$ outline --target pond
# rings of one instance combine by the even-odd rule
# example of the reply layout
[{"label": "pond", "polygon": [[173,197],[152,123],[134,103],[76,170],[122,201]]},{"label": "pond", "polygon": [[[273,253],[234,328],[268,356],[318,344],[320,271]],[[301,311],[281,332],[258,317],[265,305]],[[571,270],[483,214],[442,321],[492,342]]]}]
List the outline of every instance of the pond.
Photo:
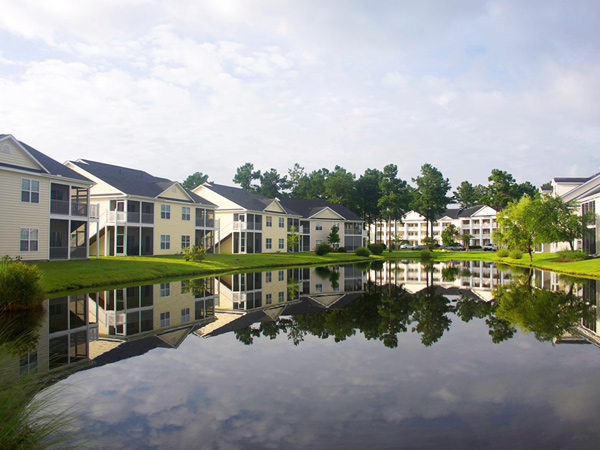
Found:
[{"label": "pond", "polygon": [[321,268],[284,269],[115,289],[48,300],[48,318],[42,321],[39,346],[19,359],[17,371],[55,371],[61,380],[50,389],[60,388],[59,408],[76,405],[81,421],[81,432],[95,448],[204,448],[209,449],[292,448],[492,448],[597,448],[600,431],[597,422],[600,406],[600,353],[596,331],[599,280],[570,280],[548,272],[517,273],[486,262],[453,262],[434,264],[394,261],[374,267],[353,265]]}]

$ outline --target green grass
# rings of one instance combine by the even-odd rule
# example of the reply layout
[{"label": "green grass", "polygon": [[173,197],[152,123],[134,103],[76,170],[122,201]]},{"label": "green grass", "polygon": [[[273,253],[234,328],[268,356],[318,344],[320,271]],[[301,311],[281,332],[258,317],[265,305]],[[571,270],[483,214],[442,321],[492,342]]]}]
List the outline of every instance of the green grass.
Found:
[{"label": "green grass", "polygon": [[[383,259],[420,259],[420,251],[384,251],[382,256],[360,257],[350,253],[329,253],[323,256],[318,256],[313,253],[295,253],[240,255],[222,254],[210,255],[202,262],[185,262],[182,256],[122,257],[103,257],[99,259],[72,261],[60,261],[36,263],[43,274],[47,292],[54,296],[71,291],[81,291],[92,288],[132,284],[142,281],[152,281],[255,270],[262,270],[274,267],[291,267],[305,265],[323,265],[347,263]],[[433,251],[429,260],[437,261],[452,260],[480,260],[497,262],[514,266],[538,268],[587,278],[600,278],[600,259],[571,262],[558,262],[555,254],[534,254],[533,265],[529,264],[528,258],[517,260],[499,257],[493,252],[476,251],[462,252],[447,252]]]},{"label": "green grass", "polygon": [[78,291],[90,288],[130,284],[140,281],[152,281],[170,278],[210,275],[275,267],[290,267],[304,265],[321,265],[363,261],[369,258],[359,257],[351,253],[330,253],[320,257],[312,253],[282,253],[280,254],[256,254],[242,255],[220,254],[208,255],[203,262],[186,262],[182,256],[116,257],[102,257],[98,259],[71,261],[56,261],[35,263],[43,274],[48,293],[57,295],[71,291]]}]

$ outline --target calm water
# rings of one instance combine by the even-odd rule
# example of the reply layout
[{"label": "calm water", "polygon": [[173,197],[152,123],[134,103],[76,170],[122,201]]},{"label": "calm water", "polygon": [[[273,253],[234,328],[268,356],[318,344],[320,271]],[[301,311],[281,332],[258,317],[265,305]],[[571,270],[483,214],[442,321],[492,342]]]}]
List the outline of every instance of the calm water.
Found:
[{"label": "calm water", "polygon": [[[63,404],[81,407],[82,429],[96,448],[202,448],[213,449],[266,448],[490,448],[597,448],[600,435],[600,349],[595,345],[597,281],[573,282],[549,273],[513,274],[486,263],[448,263],[432,266],[396,262],[373,268],[350,266],[288,270],[226,276],[198,282],[175,282],[105,291],[50,300],[48,322],[35,355],[21,360],[21,370],[66,369],[61,385],[68,385]],[[503,284],[502,295],[492,289]]]}]

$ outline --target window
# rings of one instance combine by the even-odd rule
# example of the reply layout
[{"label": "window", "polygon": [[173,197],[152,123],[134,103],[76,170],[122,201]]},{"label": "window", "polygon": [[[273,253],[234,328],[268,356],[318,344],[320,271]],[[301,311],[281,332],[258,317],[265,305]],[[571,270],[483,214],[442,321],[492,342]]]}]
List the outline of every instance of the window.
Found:
[{"label": "window", "polygon": [[170,219],[170,205],[161,205],[161,219]]},{"label": "window", "polygon": [[170,326],[170,312],[164,312],[160,314],[160,327],[166,327]]},{"label": "window", "polygon": [[39,203],[39,187],[40,189],[39,181],[35,180],[27,179],[22,179],[21,197],[21,201],[24,202],[35,203]]},{"label": "window", "polygon": [[182,235],[181,238],[181,246],[182,250],[183,248],[190,247],[190,236],[188,235]]},{"label": "window", "polygon": [[169,250],[170,248],[170,235],[161,235],[161,239],[160,246],[161,250]]},{"label": "window", "polygon": [[284,243],[284,239],[282,238],[280,238],[278,243],[278,247],[279,249],[283,249],[285,248]]},{"label": "window", "polygon": [[266,272],[265,275],[265,281],[266,283],[270,283],[272,279],[272,272]]},{"label": "window", "polygon": [[318,245],[322,243],[324,241],[320,239],[317,239],[316,241],[316,245]]},{"label": "window", "polygon": [[266,243],[265,245],[266,249],[272,249],[272,239],[270,238],[266,238]]},{"label": "window", "polygon": [[281,217],[279,217],[279,228],[284,228],[285,226],[285,218]]},{"label": "window", "polygon": [[322,293],[323,289],[322,284],[316,284],[315,287],[315,292],[318,293]]},{"label": "window", "polygon": [[284,271],[282,270],[281,269],[278,273],[278,281],[283,281],[284,279]]},{"label": "window", "polygon": [[190,320],[190,308],[185,308],[181,310],[181,321],[182,323],[189,322]]},{"label": "window", "polygon": [[38,252],[38,238],[39,230],[36,228],[20,228],[20,251],[25,252]]},{"label": "window", "polygon": [[272,227],[272,216],[266,216],[266,227]]},{"label": "window", "polygon": [[170,296],[170,283],[161,283],[160,286],[160,295],[161,297],[165,297]]},{"label": "window", "polygon": [[278,295],[278,301],[281,302],[279,303],[284,302],[284,292],[279,292]]},{"label": "window", "polygon": [[321,222],[316,222],[316,228],[314,228],[318,231],[323,229],[323,223]]},{"label": "window", "polygon": [[[190,207],[184,207],[186,206],[182,207],[182,220],[186,221],[190,221],[191,219],[191,212]],[[164,205],[167,206],[169,205]]]},{"label": "window", "polygon": [[268,305],[272,304],[272,294],[268,293],[270,294],[266,294],[265,299],[266,305]]}]

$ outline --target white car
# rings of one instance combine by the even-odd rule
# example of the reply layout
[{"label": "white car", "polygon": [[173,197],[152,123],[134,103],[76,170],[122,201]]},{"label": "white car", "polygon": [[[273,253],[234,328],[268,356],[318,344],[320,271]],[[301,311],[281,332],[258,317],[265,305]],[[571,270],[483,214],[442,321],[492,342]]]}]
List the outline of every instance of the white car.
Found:
[{"label": "white car", "polygon": [[481,248],[485,251],[497,251],[497,245],[493,243],[490,243],[485,245]]}]

